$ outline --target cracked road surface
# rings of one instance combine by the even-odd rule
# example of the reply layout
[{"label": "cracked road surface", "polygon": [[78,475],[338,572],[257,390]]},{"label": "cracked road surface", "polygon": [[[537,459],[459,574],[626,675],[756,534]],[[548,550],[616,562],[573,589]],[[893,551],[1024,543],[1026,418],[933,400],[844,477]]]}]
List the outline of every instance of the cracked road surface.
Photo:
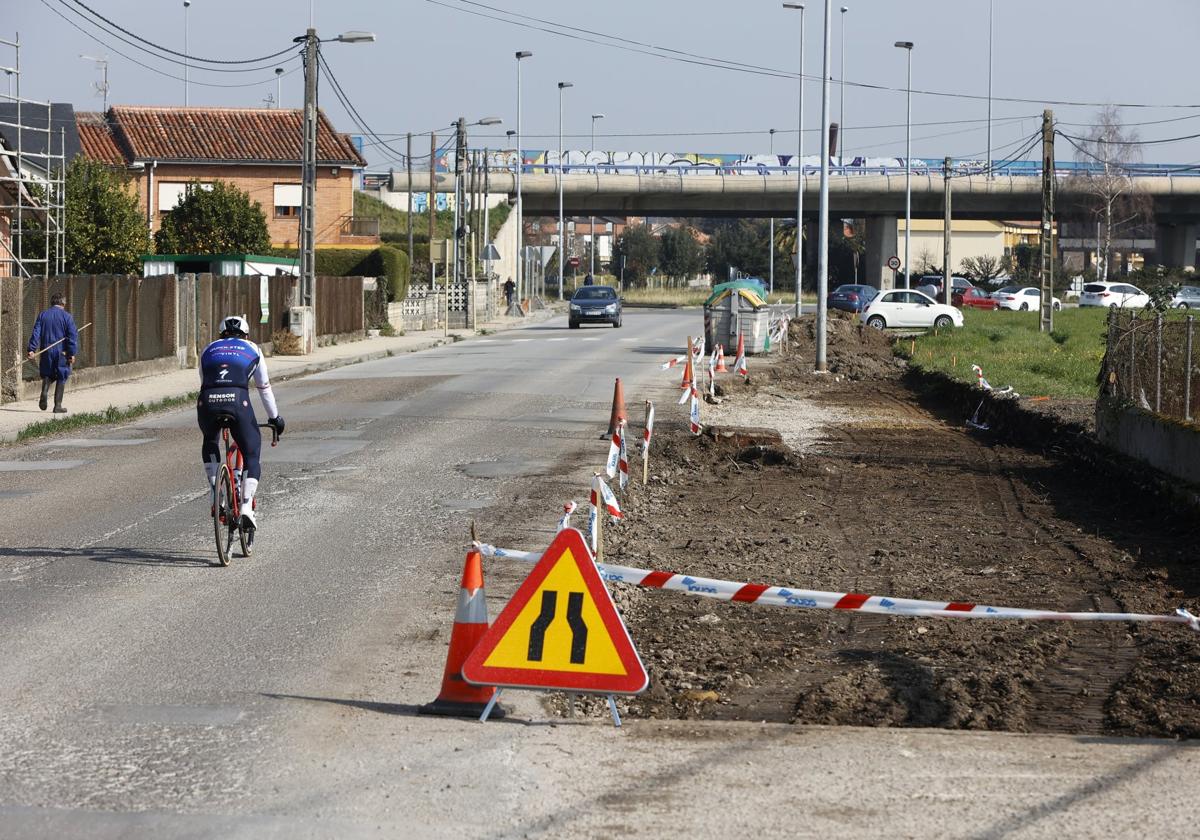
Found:
[{"label": "cracked road surface", "polygon": [[[414,709],[437,694],[470,518],[479,519],[486,538],[538,549],[548,542],[559,503],[583,496],[592,467],[600,463],[614,375],[623,377],[630,404],[677,393],[657,366],[700,326],[700,312],[633,313],[621,329],[568,330],[564,319],[400,357],[360,364],[281,384],[276,391],[289,429],[278,449],[266,448],[256,556],[216,568],[193,411],[179,410],[69,438],[4,448],[0,468],[0,836],[281,838],[740,835],[837,836],[942,834],[987,837],[1096,833],[1162,835],[1178,825],[1194,801],[1175,780],[1196,776],[1196,750],[1170,742],[721,723],[630,721],[618,732],[602,719],[570,721],[549,717],[533,693],[506,693],[511,718],[490,724],[414,716]],[[493,616],[524,570],[491,564],[487,569]]]}]

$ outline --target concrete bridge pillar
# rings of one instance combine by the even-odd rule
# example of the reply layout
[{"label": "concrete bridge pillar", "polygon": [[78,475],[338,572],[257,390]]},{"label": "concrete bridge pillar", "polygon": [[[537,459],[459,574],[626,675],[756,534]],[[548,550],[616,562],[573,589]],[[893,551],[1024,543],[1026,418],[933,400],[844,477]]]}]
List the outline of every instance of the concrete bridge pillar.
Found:
[{"label": "concrete bridge pillar", "polygon": [[895,273],[886,264],[889,257],[897,255],[898,244],[897,229],[898,216],[893,215],[874,215],[866,217],[866,249],[863,282],[881,289],[891,289],[894,285]]},{"label": "concrete bridge pillar", "polygon": [[1194,221],[1156,225],[1155,240],[1155,257],[1158,264],[1171,268],[1197,268],[1197,237],[1200,232],[1200,224]]}]

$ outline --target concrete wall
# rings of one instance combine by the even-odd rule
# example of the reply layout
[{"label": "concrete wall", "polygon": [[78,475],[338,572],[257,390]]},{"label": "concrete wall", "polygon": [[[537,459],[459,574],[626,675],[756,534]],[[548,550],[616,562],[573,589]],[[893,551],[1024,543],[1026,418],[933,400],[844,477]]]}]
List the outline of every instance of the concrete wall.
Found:
[{"label": "concrete wall", "polygon": [[1200,426],[1172,420],[1110,400],[1102,399],[1097,403],[1096,416],[1097,436],[1104,444],[1117,451],[1142,461],[1169,475],[1200,487]]}]

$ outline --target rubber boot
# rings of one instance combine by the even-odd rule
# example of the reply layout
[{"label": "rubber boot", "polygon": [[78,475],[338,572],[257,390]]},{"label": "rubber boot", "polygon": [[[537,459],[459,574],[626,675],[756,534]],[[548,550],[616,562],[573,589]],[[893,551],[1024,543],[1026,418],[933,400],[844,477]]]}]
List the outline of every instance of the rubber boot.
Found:
[{"label": "rubber boot", "polygon": [[65,386],[65,380],[58,380],[55,384],[54,402],[55,402],[53,413],[66,413],[67,411],[62,404]]},{"label": "rubber boot", "polygon": [[39,408],[44,411],[48,408],[48,393],[51,380],[43,376],[41,384],[41,392],[39,402]]}]

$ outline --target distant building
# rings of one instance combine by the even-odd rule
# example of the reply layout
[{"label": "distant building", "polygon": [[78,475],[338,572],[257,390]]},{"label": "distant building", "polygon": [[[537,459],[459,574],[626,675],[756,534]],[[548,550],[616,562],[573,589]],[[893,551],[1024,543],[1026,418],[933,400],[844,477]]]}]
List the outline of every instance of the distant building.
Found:
[{"label": "distant building", "polygon": [[[295,247],[298,241],[301,198],[301,138],[303,115],[301,110],[197,107],[113,106],[106,113],[80,112],[75,115],[83,154],[128,172],[137,191],[151,231],[157,230],[163,214],[175,207],[193,182],[210,183],[218,179],[232,183],[262,205],[273,246]],[[319,112],[317,136],[317,174],[314,235],[316,245],[378,243],[378,221],[358,219],[353,215],[354,175],[367,164],[348,135],[338,133],[323,112]]]}]

